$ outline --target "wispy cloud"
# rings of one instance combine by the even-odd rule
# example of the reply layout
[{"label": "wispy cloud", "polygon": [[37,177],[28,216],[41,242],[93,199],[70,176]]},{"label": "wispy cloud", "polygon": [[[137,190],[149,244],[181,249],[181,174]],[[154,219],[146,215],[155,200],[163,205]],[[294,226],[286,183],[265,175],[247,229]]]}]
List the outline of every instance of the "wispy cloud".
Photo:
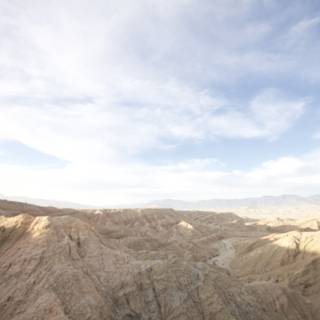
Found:
[{"label": "wispy cloud", "polygon": [[7,194],[12,195],[23,194],[29,196],[36,196],[44,198],[66,199],[100,205],[116,205],[153,200],[157,198],[202,199],[216,197],[222,197],[229,198],[236,197],[259,196],[265,194],[281,194],[286,193],[309,194],[314,193],[319,184],[320,175],[319,160],[319,153],[313,153],[298,157],[284,157],[269,161],[249,170],[228,170],[214,161],[200,162],[196,160],[168,166],[158,166],[152,165],[144,166],[131,164],[124,166],[119,165],[97,166],[87,167],[85,171],[83,166],[70,165],[63,169],[59,168],[46,170],[19,166],[7,165],[0,166],[0,180],[6,182],[5,190]]},{"label": "wispy cloud", "polygon": [[305,33],[318,26],[319,26],[320,22],[320,16],[319,16],[311,18],[303,19],[297,23],[291,28],[290,33],[293,35],[291,36],[298,35],[305,35]]},{"label": "wispy cloud", "polygon": [[[311,92],[293,94],[290,85],[294,74],[296,83],[318,83],[319,66],[314,62],[320,51],[313,40],[317,38],[318,19],[315,10],[305,9],[301,15],[302,6],[285,7],[273,1],[205,1],[200,4],[192,0],[175,0],[165,4],[155,1],[126,1],[108,2],[97,0],[64,1],[60,0],[51,3],[35,0],[27,1],[1,1],[0,19],[0,138],[16,141],[38,151],[68,161],[65,168],[45,171],[10,165],[0,166],[2,180],[7,182],[7,190],[11,193],[31,193],[44,192],[43,197],[51,198],[50,193],[76,200],[88,193],[91,201],[102,201],[112,188],[112,198],[133,199],[151,193],[156,197],[165,196],[165,179],[174,186],[167,191],[177,195],[190,194],[193,187],[199,185],[199,192],[208,193],[215,190],[214,184],[222,177],[227,191],[227,181],[232,184],[238,173],[224,171],[220,166],[217,170],[219,159],[210,160],[211,167],[203,168],[210,157],[201,160],[195,154],[182,163],[173,159],[169,166],[160,167],[143,159],[143,154],[172,148],[180,144],[188,145],[205,141],[214,150],[214,141],[236,139],[240,140],[257,139],[267,143],[279,139],[301,119],[309,106]],[[294,42],[305,33],[309,34],[307,41],[297,47]],[[53,181],[45,190],[39,190],[44,181]],[[28,180],[33,182],[35,186],[23,187]],[[191,187],[189,191],[178,185]],[[176,178],[180,185],[173,184]]]}]

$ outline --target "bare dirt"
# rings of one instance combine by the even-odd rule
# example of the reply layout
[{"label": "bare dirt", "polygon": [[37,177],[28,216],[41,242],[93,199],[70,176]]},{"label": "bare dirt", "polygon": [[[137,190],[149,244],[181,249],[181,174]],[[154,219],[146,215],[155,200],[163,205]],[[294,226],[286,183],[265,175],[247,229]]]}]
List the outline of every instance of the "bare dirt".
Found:
[{"label": "bare dirt", "polygon": [[173,320],[177,319],[228,320],[319,320],[319,315],[320,267],[317,222],[305,222],[287,221],[276,223],[243,219],[231,213],[221,214],[193,211],[176,211],[169,209],[77,210],[46,208],[0,200],[0,320],[100,320],[104,319],[119,320]]}]

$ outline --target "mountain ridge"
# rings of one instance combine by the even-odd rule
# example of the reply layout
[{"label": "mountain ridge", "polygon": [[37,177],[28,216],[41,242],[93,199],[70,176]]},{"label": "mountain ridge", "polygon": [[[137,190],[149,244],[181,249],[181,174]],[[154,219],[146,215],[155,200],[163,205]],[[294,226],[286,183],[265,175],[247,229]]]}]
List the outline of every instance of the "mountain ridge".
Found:
[{"label": "mountain ridge", "polygon": [[320,195],[304,196],[285,194],[286,195],[274,196],[268,196],[244,198],[232,199],[211,199],[194,201],[190,201],[170,199],[158,200],[147,203],[142,206],[157,208],[171,208],[185,210],[198,210],[229,211],[242,215],[255,217],[270,216],[276,216],[299,217],[307,215],[316,215],[320,214]]}]

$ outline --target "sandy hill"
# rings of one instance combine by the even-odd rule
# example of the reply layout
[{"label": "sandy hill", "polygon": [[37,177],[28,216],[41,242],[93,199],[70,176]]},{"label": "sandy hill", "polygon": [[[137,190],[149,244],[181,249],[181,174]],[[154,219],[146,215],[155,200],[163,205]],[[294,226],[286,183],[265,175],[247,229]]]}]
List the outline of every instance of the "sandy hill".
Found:
[{"label": "sandy hill", "polygon": [[[301,227],[291,223],[290,231],[286,225],[283,229],[278,225],[241,218],[233,214],[217,214],[210,212],[175,211],[171,209],[76,210],[41,207],[0,200],[0,320],[7,320],[103,320],[148,320],[190,319],[215,320],[314,320],[319,319],[314,311],[315,296],[319,286],[307,287],[311,278],[318,279],[318,268],[311,276],[305,271],[308,265],[315,265],[317,237],[312,237],[317,231],[295,231]],[[264,282],[260,277],[263,267],[246,262],[242,257],[256,250],[267,250],[288,247],[288,264],[295,266],[294,259],[298,259],[296,274],[290,278],[276,279],[271,276]],[[281,240],[286,234],[290,237],[290,232],[307,233],[315,243],[309,244],[315,257],[304,262],[295,257],[291,240]],[[283,263],[283,257],[276,257],[270,269],[276,273]],[[301,235],[302,242],[311,243],[307,236]],[[274,255],[270,255],[266,263],[272,261]],[[262,256],[257,253],[258,265]],[[255,277],[249,278],[254,273]]]},{"label": "sandy hill", "polygon": [[265,222],[272,233],[259,238],[251,238],[238,239],[234,243],[236,250],[236,255],[232,262],[232,272],[239,278],[253,283],[257,281],[265,281],[279,283],[299,292],[313,304],[314,308],[314,313],[320,316],[320,228],[319,230],[320,221],[315,219],[302,220],[274,221],[274,223],[262,221],[258,223],[262,226]]}]

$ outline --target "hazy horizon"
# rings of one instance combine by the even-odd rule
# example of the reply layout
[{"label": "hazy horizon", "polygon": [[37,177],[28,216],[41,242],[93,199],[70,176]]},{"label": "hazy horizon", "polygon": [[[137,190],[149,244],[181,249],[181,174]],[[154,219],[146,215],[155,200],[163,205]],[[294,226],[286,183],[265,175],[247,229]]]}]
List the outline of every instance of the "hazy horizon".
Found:
[{"label": "hazy horizon", "polygon": [[290,200],[299,200],[301,205],[320,205],[320,194],[314,194],[305,196],[301,195],[292,194],[270,195],[266,195],[254,197],[232,198],[211,198],[194,200],[166,198],[152,200],[147,202],[133,203],[126,203],[100,204],[76,202],[69,201],[65,199],[60,200],[54,199],[35,198],[22,196],[11,196],[0,194],[0,200],[5,200],[26,203],[41,206],[51,206],[61,208],[90,209],[113,208],[146,208],[150,207],[159,208],[165,208],[182,209],[183,205],[187,205],[191,209],[199,209],[198,205],[202,206],[205,209],[210,209],[210,204],[215,203],[217,209],[221,206],[231,205],[230,209],[235,205],[237,207],[245,205],[251,205],[252,202],[261,206],[266,205],[270,205],[267,200],[273,200],[277,202],[272,203],[272,205],[277,206],[279,201],[292,207],[292,211],[297,209],[290,202]]}]

